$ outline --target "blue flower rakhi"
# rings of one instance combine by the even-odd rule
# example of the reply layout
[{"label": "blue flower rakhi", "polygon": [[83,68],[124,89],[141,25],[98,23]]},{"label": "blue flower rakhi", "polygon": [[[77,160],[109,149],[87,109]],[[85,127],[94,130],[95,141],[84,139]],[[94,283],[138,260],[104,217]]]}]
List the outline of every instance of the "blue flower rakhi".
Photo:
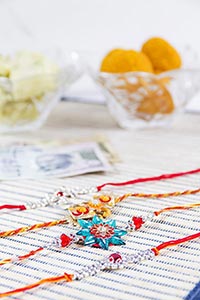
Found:
[{"label": "blue flower rakhi", "polygon": [[127,234],[127,231],[116,227],[116,221],[114,220],[109,220],[105,221],[98,217],[99,216],[94,216],[92,220],[90,221],[79,219],[78,222],[82,229],[77,232],[76,235],[82,236],[84,241],[84,245],[89,246],[98,247],[102,248],[106,250],[108,249],[110,245],[124,245],[125,243],[121,238],[122,236]]}]

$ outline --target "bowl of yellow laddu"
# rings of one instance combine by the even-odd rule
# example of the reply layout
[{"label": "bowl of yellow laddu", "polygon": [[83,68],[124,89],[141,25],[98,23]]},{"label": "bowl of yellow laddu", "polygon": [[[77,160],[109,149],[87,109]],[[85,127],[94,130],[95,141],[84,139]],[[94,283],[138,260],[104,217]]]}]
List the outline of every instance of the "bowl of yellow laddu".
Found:
[{"label": "bowl of yellow laddu", "polygon": [[[200,88],[200,69],[191,67],[191,56],[189,60],[190,64],[185,63],[185,55],[180,52],[165,39],[158,37],[153,37],[144,42],[139,51],[132,49],[115,48],[110,51],[100,59],[98,69],[89,68],[90,75],[100,87],[105,95],[110,112],[120,126],[124,128],[132,128],[155,127],[164,126],[170,124],[173,117],[183,110],[186,105]],[[185,51],[187,58],[192,54]]]}]

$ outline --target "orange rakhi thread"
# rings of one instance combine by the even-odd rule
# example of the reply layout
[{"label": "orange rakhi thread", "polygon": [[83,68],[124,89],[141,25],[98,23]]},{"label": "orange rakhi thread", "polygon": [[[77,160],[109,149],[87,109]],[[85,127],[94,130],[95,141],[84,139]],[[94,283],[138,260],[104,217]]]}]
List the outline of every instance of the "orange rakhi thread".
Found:
[{"label": "orange rakhi thread", "polygon": [[52,242],[53,243],[46,244],[46,245],[35,250],[31,250],[31,251],[24,255],[16,256],[13,257],[8,259],[4,259],[0,261],[0,266],[7,264],[9,264],[19,262],[29,258],[46,249],[50,249],[51,247],[62,248],[60,247],[64,248],[68,247],[74,240],[75,236],[71,234],[68,236],[64,233],[59,236],[59,237],[54,239]]},{"label": "orange rakhi thread", "polygon": [[129,197],[146,198],[162,198],[175,197],[180,196],[191,195],[200,193],[200,188],[192,190],[178,191],[166,193],[128,193],[118,197],[114,200],[117,202],[121,202],[120,201],[124,200]]},{"label": "orange rakhi thread", "polygon": [[14,257],[7,259],[1,260],[0,262],[0,266],[7,264],[10,264],[15,262],[18,261],[18,262],[28,258],[35,255],[36,254],[41,251],[44,250],[44,247],[41,247],[35,250],[30,251],[28,254],[22,256]]},{"label": "orange rakhi thread", "polygon": [[128,225],[126,226],[126,230],[130,230],[131,231],[140,229],[147,221],[152,221],[153,218],[159,216],[159,215],[168,211],[181,210],[191,209],[196,207],[200,207],[200,203],[196,203],[192,204],[188,204],[179,206],[173,206],[164,208],[158,211],[154,211],[154,212],[149,214],[146,216],[133,216],[131,220],[128,221]]},{"label": "orange rakhi thread", "polygon": [[151,199],[173,197],[189,195],[200,193],[200,189],[195,189],[193,190],[178,191],[167,193],[150,193],[152,194],[146,193],[127,193],[121,196],[116,197],[109,195],[105,194],[99,195],[98,194],[93,196],[93,197],[96,202],[96,203],[91,202],[93,201],[84,202],[80,204],[69,207],[68,210],[70,215],[74,220],[83,219],[87,219],[91,218],[95,215],[105,218],[109,217],[111,215],[113,207],[119,202],[126,199],[130,197],[141,198],[147,198]]},{"label": "orange rakhi thread", "polygon": [[87,266],[78,271],[73,274],[64,273],[64,274],[59,276],[43,279],[35,283],[16,289],[6,292],[0,294],[0,298],[12,296],[21,292],[25,292],[34,288],[39,287],[44,284],[49,283],[56,283],[64,281],[70,282],[76,280],[81,280],[88,276],[95,275],[100,272],[106,270],[116,270],[124,268],[129,266],[129,264],[137,264],[144,260],[152,260],[155,256],[159,255],[161,250],[191,241],[200,238],[200,232],[195,233],[195,234],[181,238],[176,240],[172,240],[162,243],[156,247],[138,252],[138,253],[129,254],[113,253],[105,257],[101,260],[96,262],[91,266]]},{"label": "orange rakhi thread", "polygon": [[[106,218],[110,216],[112,211],[112,210],[117,203],[122,201],[130,197],[154,199],[163,198],[182,196],[195,194],[200,193],[200,189],[194,189],[196,190],[174,191],[176,192],[164,193],[150,193],[152,194],[146,193],[127,193],[121,196],[114,197],[114,196],[103,194],[99,196],[100,195],[95,195],[93,196],[94,200],[98,203],[94,204],[91,201],[82,203],[82,204],[77,207],[76,205],[69,208],[69,211],[73,219],[77,220],[80,218],[86,219],[94,216],[95,215],[102,216],[100,217]],[[79,206],[83,206],[87,207],[87,213],[85,214],[80,215],[78,212]]]},{"label": "orange rakhi thread", "polygon": [[64,275],[59,276],[55,277],[51,277],[49,278],[43,279],[33,284],[25,286],[25,287],[20,288],[13,290],[9,292],[4,293],[0,293],[0,298],[11,296],[18,293],[27,291],[40,286],[46,283],[57,283],[63,281],[71,282],[73,279],[73,274],[70,274],[64,273]]},{"label": "orange rakhi thread", "polygon": [[62,219],[64,220],[59,220],[48,222],[40,223],[29,226],[21,227],[17,229],[1,232],[0,233],[0,238],[2,238],[10,236],[17,235],[22,233],[26,233],[27,232],[32,231],[43,228],[47,228],[58,225],[65,224],[69,224],[70,221],[67,219]]},{"label": "orange rakhi thread", "polygon": [[[80,219],[79,218],[78,222],[82,229],[78,231],[75,235],[71,234],[69,236],[65,234],[61,234],[59,238],[55,238],[51,243],[46,244],[46,245],[35,250],[33,250],[24,255],[11,257],[12,258],[1,260],[0,262],[0,266],[7,264],[12,263],[18,262],[29,258],[46,249],[50,249],[52,247],[58,247],[62,248],[67,247],[73,243],[94,247],[99,247],[107,250],[110,245],[121,245],[125,244],[125,240],[121,240],[121,236],[126,235],[128,231],[139,230],[147,221],[151,221],[156,215],[156,217],[165,212],[175,210],[182,210],[194,208],[200,206],[200,203],[190,204],[167,207],[149,214],[146,216],[133,216],[131,220],[128,221],[127,225],[124,229],[117,228],[115,220],[111,220],[105,221],[101,218],[97,216],[94,217],[88,221]],[[105,231],[102,234],[102,229]],[[111,240],[114,238],[116,240]]]},{"label": "orange rakhi thread", "polygon": [[[94,198],[99,202],[95,204],[91,201],[81,203],[81,204],[70,207],[68,209],[70,216],[76,221],[80,219],[90,219],[96,215],[102,218],[106,218],[110,216],[112,211],[111,211],[114,206],[119,202],[124,200],[129,197],[146,198],[163,198],[179,196],[190,195],[200,193],[200,189],[196,189],[192,190],[179,191],[168,193],[160,193],[156,194],[154,193],[150,194],[140,193],[128,193],[114,198],[109,195],[95,195]],[[43,228],[46,228],[62,224],[69,224],[71,221],[70,217],[65,219],[53,221],[42,223],[32,225],[19,228],[18,229],[0,232],[0,237],[6,237],[28,232]]]}]

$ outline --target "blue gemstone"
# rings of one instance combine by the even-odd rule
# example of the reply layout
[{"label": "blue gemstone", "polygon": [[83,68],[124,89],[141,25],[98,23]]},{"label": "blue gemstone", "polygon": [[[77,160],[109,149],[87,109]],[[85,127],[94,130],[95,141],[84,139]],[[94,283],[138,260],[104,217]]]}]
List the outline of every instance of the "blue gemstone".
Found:
[{"label": "blue gemstone", "polygon": [[125,242],[119,237],[113,236],[111,239],[111,243],[115,245],[125,245]]},{"label": "blue gemstone", "polygon": [[118,236],[119,237],[127,234],[127,231],[125,230],[120,229],[116,228],[114,230],[115,236]]},{"label": "blue gemstone", "polygon": [[116,221],[112,219],[107,221],[106,220],[106,224],[107,224],[112,227],[115,228],[116,226]]},{"label": "blue gemstone", "polygon": [[102,219],[101,219],[96,215],[95,215],[92,220],[93,225],[94,224],[98,224],[103,223]]},{"label": "blue gemstone", "polygon": [[98,239],[98,243],[101,248],[107,250],[108,250],[109,244],[109,239]]},{"label": "blue gemstone", "polygon": [[96,243],[96,238],[92,236],[87,236],[84,241],[84,244],[87,245],[92,245]]},{"label": "blue gemstone", "polygon": [[77,235],[88,236],[90,235],[90,230],[88,229],[82,229],[76,233]]},{"label": "blue gemstone", "polygon": [[92,223],[89,221],[84,220],[80,219],[78,221],[79,225],[83,228],[88,228],[92,226]]}]

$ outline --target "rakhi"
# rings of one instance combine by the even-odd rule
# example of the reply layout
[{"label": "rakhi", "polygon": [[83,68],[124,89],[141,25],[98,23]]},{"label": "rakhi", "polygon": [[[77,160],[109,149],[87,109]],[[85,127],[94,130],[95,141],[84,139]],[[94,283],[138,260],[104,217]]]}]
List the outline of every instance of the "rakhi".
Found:
[{"label": "rakhi", "polygon": [[117,183],[113,182],[109,182],[99,185],[95,187],[83,188],[72,188],[62,187],[54,192],[55,193],[49,193],[42,199],[37,203],[33,203],[31,202],[27,204],[16,205],[4,204],[0,206],[0,210],[19,210],[21,211],[30,209],[34,209],[42,207],[49,206],[57,204],[61,201],[62,202],[68,202],[69,198],[76,198],[79,196],[94,193],[100,192],[104,187],[109,186],[117,186],[117,187],[147,182],[164,180],[171,179],[187,175],[195,174],[200,172],[200,168],[196,169],[183,172],[165,174],[157,176],[140,178],[135,179],[123,182],[119,182]]},{"label": "rakhi", "polygon": [[165,212],[175,210],[182,210],[194,208],[200,206],[200,203],[196,203],[194,204],[189,204],[181,206],[175,206],[164,208],[158,211],[151,213],[146,216],[133,216],[132,219],[128,221],[125,228],[117,228],[115,220],[109,220],[105,221],[95,215],[91,221],[82,220],[78,220],[79,225],[82,227],[75,235],[73,234],[67,235],[63,233],[59,237],[54,239],[51,243],[48,243],[42,247],[40,247],[36,250],[32,250],[28,253],[24,255],[18,256],[14,256],[8,259],[0,260],[0,266],[13,263],[19,262],[33,256],[42,251],[52,249],[50,247],[65,248],[74,243],[82,245],[100,248],[108,250],[109,246],[118,245],[124,245],[125,241],[120,238],[125,235],[130,231],[137,230],[141,228],[147,221],[150,222],[154,218]]},{"label": "rakhi", "polygon": [[[50,222],[38,223],[33,225],[22,227],[12,230],[0,232],[0,238],[2,237],[4,238],[10,236],[16,235],[27,232],[36,230],[38,229],[47,228],[59,225],[69,224],[72,223],[75,227],[79,219],[83,220],[92,218],[97,215],[103,218],[108,218],[111,214],[111,208],[113,208],[115,204],[123,200],[128,197],[132,197],[136,195],[138,197],[144,197],[148,196],[148,198],[159,198],[173,196],[193,194],[199,192],[199,188],[198,190],[188,190],[181,192],[177,192],[161,194],[137,194],[139,193],[133,194],[130,193],[116,198],[106,195],[102,195],[98,196],[99,203],[95,204],[92,202],[84,202],[78,205],[73,206],[68,208],[70,215],[65,217],[64,219],[51,221]],[[74,218],[75,222],[72,222]]]},{"label": "rakhi", "polygon": [[2,293],[0,293],[0,298],[11,296],[21,292],[25,292],[32,289],[40,286],[47,283],[56,283],[64,281],[66,282],[70,282],[78,280],[79,281],[86,277],[93,276],[104,270],[116,270],[125,268],[129,266],[129,264],[137,264],[144,260],[152,260],[156,256],[160,254],[160,251],[166,248],[176,246],[196,239],[200,237],[200,232],[192,235],[190,235],[180,239],[167,241],[157,246],[150,249],[144,250],[134,254],[124,254],[117,252],[109,255],[89,266],[84,267],[79,271],[77,271],[72,274],[65,273],[62,275],[43,279],[37,282],[17,289]]}]

